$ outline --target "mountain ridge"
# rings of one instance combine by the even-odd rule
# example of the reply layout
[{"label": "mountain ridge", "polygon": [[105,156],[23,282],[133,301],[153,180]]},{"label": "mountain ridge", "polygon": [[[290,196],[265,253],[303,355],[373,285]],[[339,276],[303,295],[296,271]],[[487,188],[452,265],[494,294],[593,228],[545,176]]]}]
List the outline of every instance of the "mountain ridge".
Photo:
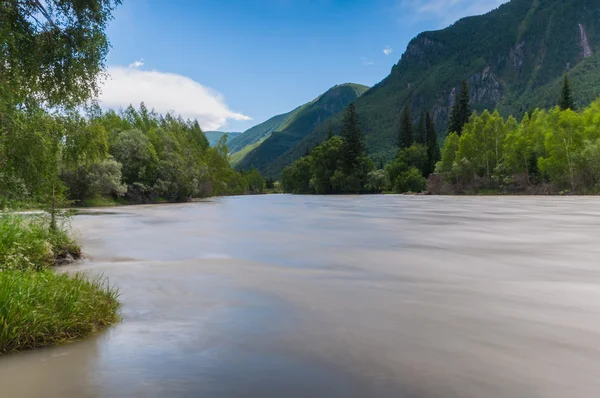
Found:
[{"label": "mountain ridge", "polygon": [[[311,101],[296,108],[290,112],[280,115],[252,128],[233,141],[235,148],[230,151],[235,166],[239,169],[248,169],[254,166],[264,175],[270,177],[278,177],[278,171],[272,169],[271,163],[293,146],[318,125],[324,122],[333,115],[341,111],[368,89],[369,87],[353,83],[344,83],[332,87]],[[238,145],[244,135],[249,133],[253,136],[245,137],[247,143],[240,149]],[[235,155],[237,153],[253,145],[257,145],[241,157]]]}]

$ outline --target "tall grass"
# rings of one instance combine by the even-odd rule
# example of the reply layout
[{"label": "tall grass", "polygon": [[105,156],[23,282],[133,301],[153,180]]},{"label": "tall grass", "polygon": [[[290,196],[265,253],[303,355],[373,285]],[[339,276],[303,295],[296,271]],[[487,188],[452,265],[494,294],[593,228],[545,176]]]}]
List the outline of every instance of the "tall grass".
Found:
[{"label": "tall grass", "polygon": [[117,310],[118,308],[117,291],[111,288],[101,279],[89,280],[81,275],[70,276],[66,274],[57,274],[51,270],[33,271],[19,271],[10,270],[0,272],[0,354],[12,351],[42,347],[59,344],[84,337],[118,320]]},{"label": "tall grass", "polygon": [[71,340],[83,338],[93,332],[118,320],[118,292],[112,288],[101,278],[89,280],[81,275],[57,274],[50,267],[55,264],[57,258],[68,253],[77,257],[80,253],[80,248],[69,235],[67,225],[63,224],[56,229],[49,228],[49,220],[42,216],[27,216],[11,214],[0,216],[0,354],[21,349],[28,349],[58,344]]},{"label": "tall grass", "polygon": [[68,234],[68,229],[66,224],[59,225],[57,229],[53,230],[49,228],[49,218],[43,215],[33,215],[25,216],[17,214],[8,214],[0,216],[0,269],[32,269],[39,270],[53,265],[58,257],[69,253],[77,257],[81,254],[81,249]]}]

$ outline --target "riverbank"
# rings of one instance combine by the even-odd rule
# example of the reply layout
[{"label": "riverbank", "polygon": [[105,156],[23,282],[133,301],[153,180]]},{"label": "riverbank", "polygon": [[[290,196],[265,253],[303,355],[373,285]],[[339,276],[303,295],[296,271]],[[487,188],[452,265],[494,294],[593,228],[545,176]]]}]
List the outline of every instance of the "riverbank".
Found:
[{"label": "riverbank", "polygon": [[80,274],[73,275],[56,273],[51,267],[81,257],[81,249],[68,233],[68,225],[64,223],[52,230],[46,215],[22,215],[10,214],[0,216],[0,304],[0,354],[15,351],[56,345],[83,338],[106,326],[118,321],[118,291],[107,284],[102,278],[88,279]]}]

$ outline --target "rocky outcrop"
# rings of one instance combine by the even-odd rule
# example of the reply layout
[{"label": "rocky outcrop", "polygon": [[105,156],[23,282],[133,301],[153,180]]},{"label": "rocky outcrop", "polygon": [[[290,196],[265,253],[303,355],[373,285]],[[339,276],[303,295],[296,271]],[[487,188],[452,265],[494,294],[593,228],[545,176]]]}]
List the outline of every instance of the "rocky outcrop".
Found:
[{"label": "rocky outcrop", "polygon": [[503,98],[503,90],[501,84],[492,71],[491,66],[486,66],[482,72],[474,74],[468,81],[470,91],[471,101],[475,104],[479,103],[484,104],[497,104]]}]

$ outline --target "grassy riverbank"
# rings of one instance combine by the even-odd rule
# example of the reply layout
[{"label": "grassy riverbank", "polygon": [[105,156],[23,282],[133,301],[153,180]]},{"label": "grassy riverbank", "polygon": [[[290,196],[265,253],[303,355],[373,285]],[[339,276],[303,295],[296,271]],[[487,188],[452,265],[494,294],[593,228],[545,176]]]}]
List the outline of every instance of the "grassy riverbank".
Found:
[{"label": "grassy riverbank", "polygon": [[55,230],[49,229],[49,222],[44,216],[0,215],[0,353],[48,346],[82,338],[118,320],[118,311],[117,291],[107,285],[103,279],[98,278],[90,280],[81,275],[57,274],[51,268],[58,260],[73,257],[77,258],[80,254],[80,248],[69,235],[67,225],[61,225]]}]

